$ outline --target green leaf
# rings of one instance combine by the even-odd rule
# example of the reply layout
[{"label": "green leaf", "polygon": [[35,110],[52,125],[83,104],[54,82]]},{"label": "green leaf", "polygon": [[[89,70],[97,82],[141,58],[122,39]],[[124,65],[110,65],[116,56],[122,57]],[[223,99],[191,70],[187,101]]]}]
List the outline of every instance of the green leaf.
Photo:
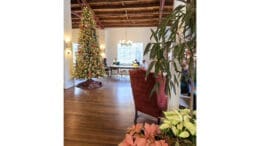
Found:
[{"label": "green leaf", "polygon": [[148,76],[151,71],[151,70],[156,62],[157,61],[152,61],[149,65],[149,66],[146,72],[146,78]]},{"label": "green leaf", "polygon": [[153,59],[157,56],[156,55],[158,49],[160,45],[161,44],[155,43],[152,47],[150,53],[150,58]]},{"label": "green leaf", "polygon": [[153,29],[151,29],[152,35],[150,38],[151,40],[152,36],[153,36],[156,42],[158,42],[158,38],[157,35]]},{"label": "green leaf", "polygon": [[150,43],[149,42],[146,46],[145,51],[144,49],[144,54],[142,55],[146,55],[149,51],[152,44]]},{"label": "green leaf", "polygon": [[159,83],[156,82],[150,93],[149,98],[151,98],[154,92],[157,92],[159,87]]},{"label": "green leaf", "polygon": [[160,70],[160,62],[159,61],[155,63],[155,74],[158,75]]}]

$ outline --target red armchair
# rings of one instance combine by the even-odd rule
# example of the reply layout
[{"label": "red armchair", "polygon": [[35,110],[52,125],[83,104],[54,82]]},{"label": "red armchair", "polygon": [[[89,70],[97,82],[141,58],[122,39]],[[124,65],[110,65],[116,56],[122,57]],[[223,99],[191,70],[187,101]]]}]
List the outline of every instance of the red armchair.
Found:
[{"label": "red armchair", "polygon": [[158,124],[160,123],[160,119],[163,115],[162,111],[165,111],[167,108],[167,96],[165,95],[164,88],[165,88],[161,83],[160,85],[160,89],[158,93],[153,93],[151,97],[149,97],[152,89],[153,88],[156,81],[162,83],[164,83],[164,79],[163,81],[162,78],[155,78],[153,73],[150,73],[145,81],[145,77],[146,71],[142,69],[137,69],[135,70],[129,70],[130,79],[131,83],[132,90],[135,106],[135,114],[134,123],[136,124],[138,116],[138,111],[152,116],[157,118],[158,122]]}]

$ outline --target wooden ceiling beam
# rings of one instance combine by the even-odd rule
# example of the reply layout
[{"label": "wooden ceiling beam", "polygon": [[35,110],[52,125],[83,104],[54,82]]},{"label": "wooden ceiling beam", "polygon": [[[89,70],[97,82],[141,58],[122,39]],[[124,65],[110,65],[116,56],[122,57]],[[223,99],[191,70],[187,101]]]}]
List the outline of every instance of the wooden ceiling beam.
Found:
[{"label": "wooden ceiling beam", "polygon": [[117,25],[124,24],[142,24],[153,23],[157,23],[158,25],[159,21],[157,20],[158,21],[151,20],[153,21],[147,20],[143,20],[145,21],[134,21],[126,22],[128,21],[120,22],[106,22],[102,23],[106,26],[106,25],[115,24],[119,24]]},{"label": "wooden ceiling beam", "polygon": [[[88,3],[100,3],[101,2],[102,3],[107,2],[111,2],[124,1],[139,1],[137,0],[88,0]],[[71,4],[77,4],[77,0],[70,0],[71,2]]]},{"label": "wooden ceiling beam", "polygon": [[[155,20],[148,20],[150,19],[135,21],[130,21],[132,20],[126,21],[117,21],[103,22],[103,23],[105,26],[109,24],[140,24],[153,23],[157,23],[157,25],[159,21],[158,18]],[[76,21],[78,22],[74,22],[71,24],[80,24],[80,22]]]},{"label": "wooden ceiling beam", "polygon": [[[128,15],[129,19],[131,17],[139,17],[144,16],[148,17],[153,16],[159,16],[159,12],[147,12],[137,13],[133,12],[135,13],[129,13],[128,11]],[[98,14],[98,16],[100,19],[111,17],[124,17],[126,16],[120,13],[106,13],[104,14]],[[163,12],[163,15],[168,15],[171,13],[169,12]]]},{"label": "wooden ceiling beam", "polygon": [[[158,26],[158,23],[152,23],[148,24],[118,24],[106,25],[105,28],[118,27],[116,28],[121,27],[154,27]],[[72,25],[73,30],[74,29],[78,29],[79,27],[79,25]]]},{"label": "wooden ceiling beam", "polygon": [[116,24],[106,25],[106,28],[113,27],[154,27],[158,26],[158,23],[152,23],[148,24]]},{"label": "wooden ceiling beam", "polygon": [[[106,21],[112,20],[113,21],[127,20],[126,16],[111,17],[107,16],[109,17],[99,17],[99,19],[101,22]],[[148,19],[158,19],[158,16],[160,15],[155,15],[147,16],[143,15],[143,17],[141,14],[140,16],[128,17],[129,20],[134,20],[139,19],[137,20]],[[81,20],[81,19],[77,17],[73,17],[72,20],[76,22]],[[166,16],[168,15],[164,15],[162,16]]]},{"label": "wooden ceiling beam", "polygon": [[[124,10],[131,11],[143,11],[154,10],[158,10],[158,11],[160,10],[160,6],[154,6],[150,7],[135,7],[129,8],[131,7],[125,7],[111,8],[109,7],[101,9],[92,9],[95,13],[96,14],[98,12],[111,12],[126,11]],[[82,12],[82,9],[77,7],[78,8],[72,8],[71,11],[78,12]],[[170,6],[164,6],[165,10],[173,11],[172,10],[173,8],[171,4]]]},{"label": "wooden ceiling beam", "polygon": [[[88,0],[88,2],[90,5],[95,4],[101,4],[106,3],[104,4],[110,3],[114,3],[112,4],[116,3],[120,3],[124,2],[125,4],[136,3],[147,3],[160,2],[157,0]],[[166,2],[171,2],[174,0],[166,0]]]},{"label": "wooden ceiling beam", "polygon": [[119,1],[120,2],[125,1],[123,2],[133,1],[138,2],[138,0],[89,0],[90,2],[88,3],[102,3],[111,2],[109,3],[114,2],[118,2]]},{"label": "wooden ceiling beam", "polygon": [[163,19],[172,12],[173,8],[174,0],[71,0],[71,16],[72,24],[73,28],[78,28],[81,20],[82,10],[84,7],[88,7],[91,11],[96,22],[98,27],[102,28],[109,27],[142,27],[157,26],[162,18]]},{"label": "wooden ceiling beam", "polygon": [[100,21],[103,23],[112,22],[118,22],[116,23],[124,22],[133,21],[137,22],[142,21],[158,21],[158,18],[144,18],[142,19],[131,19],[117,20],[104,20]]},{"label": "wooden ceiling beam", "polygon": [[[128,5],[127,6],[124,2],[124,5],[106,5],[96,6],[92,6],[93,11],[94,10],[105,9],[114,9],[123,8],[121,9],[127,8],[131,9],[132,8],[145,8],[154,7],[158,7],[158,2],[154,3],[143,4],[139,3]],[[164,5],[168,6],[172,6],[172,4],[171,3],[167,3]]]},{"label": "wooden ceiling beam", "polygon": [[[113,22],[115,21],[107,22],[103,22],[104,27],[105,26],[109,24],[140,24],[153,23],[157,23],[158,25],[159,21],[158,19],[156,20],[150,21],[150,20],[136,21],[130,21],[132,20],[127,21],[123,21]],[[80,24],[80,22],[72,22],[72,24]]]},{"label": "wooden ceiling beam", "polygon": [[[157,0],[152,0],[136,1],[123,1],[117,0],[119,1],[109,2],[96,2],[88,1],[88,3],[91,7],[91,8],[95,9],[99,9],[99,8],[103,9],[105,7],[114,7],[116,8],[124,6],[132,7],[141,6],[149,6],[147,5],[151,6],[156,5],[158,6],[159,5],[159,1]],[[71,8],[81,7],[80,6],[80,4],[76,3],[71,3]],[[172,5],[173,3],[173,1],[171,0],[165,0],[165,5]]]},{"label": "wooden ceiling beam", "polygon": [[[127,9],[127,14],[129,15],[134,14],[138,14],[143,13],[147,14],[154,13],[152,14],[156,13],[159,14],[159,8],[155,9],[142,9],[144,10],[140,9],[136,10]],[[98,11],[97,10],[96,15],[105,14],[125,14],[125,10],[121,11],[122,10],[118,11],[119,10],[115,11]],[[167,12],[169,13],[173,11],[171,10],[166,10],[163,12]]]},{"label": "wooden ceiling beam", "polygon": [[[128,17],[141,16],[145,15],[146,16],[151,16],[158,15],[159,17],[159,13],[158,11],[154,11],[140,12],[136,11],[130,12],[128,10]],[[126,14],[122,12],[121,13],[117,12],[119,13],[98,13],[97,16],[100,17],[115,16],[115,17],[117,16],[121,16]],[[170,12],[163,12],[163,14],[170,14]]]},{"label": "wooden ceiling beam", "polygon": [[[135,19],[150,19],[157,18],[158,20],[158,15],[152,15],[148,16],[144,15],[139,15],[135,16],[128,16],[129,21],[130,20]],[[127,18],[125,16],[121,17],[120,16],[118,17],[113,17],[115,16],[111,17],[107,16],[109,17],[99,17],[100,19],[100,21],[107,20],[124,20]],[[168,15],[164,15],[162,16],[166,16]],[[75,18],[73,19],[77,19],[79,18]]]},{"label": "wooden ceiling beam", "polygon": [[[155,12],[157,11],[153,12],[144,12],[138,13],[132,12],[127,14],[129,19],[130,19],[134,17],[157,17],[158,19],[159,15],[159,12]],[[124,13],[105,13],[103,14],[96,14],[97,18],[98,16],[100,20],[103,19],[111,19],[109,18],[113,19],[126,18],[126,14],[125,16]],[[73,12],[71,13],[76,14],[74,15],[73,16],[72,14],[72,19],[78,19],[81,14],[82,13],[78,13]],[[170,14],[170,12],[165,12],[165,11],[161,14],[164,16],[166,16]],[[77,15],[78,16],[74,16],[76,15]]]}]

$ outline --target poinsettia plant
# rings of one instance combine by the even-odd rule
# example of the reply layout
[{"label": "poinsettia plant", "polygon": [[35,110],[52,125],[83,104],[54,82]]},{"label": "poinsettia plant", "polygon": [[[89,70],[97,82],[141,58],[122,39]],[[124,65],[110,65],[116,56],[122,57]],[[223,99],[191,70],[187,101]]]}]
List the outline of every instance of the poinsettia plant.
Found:
[{"label": "poinsettia plant", "polygon": [[146,123],[145,124],[141,123],[137,123],[139,124],[134,125],[130,128],[128,130],[124,140],[118,145],[121,146],[168,146],[168,145],[165,140],[164,140],[158,125],[154,124],[150,124]]},{"label": "poinsettia plant", "polygon": [[179,109],[172,111],[164,112],[165,118],[163,118],[163,124],[160,125],[160,128],[163,134],[169,136],[169,138],[175,139],[175,143],[187,143],[191,145],[195,145],[196,143],[196,111],[192,111],[189,109]]},{"label": "poinsettia plant", "polygon": [[160,125],[143,123],[139,123],[127,129],[127,132],[124,139],[119,145],[120,146],[195,146],[196,144],[196,111],[191,111],[188,109],[179,109],[177,110],[164,112],[165,118],[161,118],[163,119],[163,123]]}]

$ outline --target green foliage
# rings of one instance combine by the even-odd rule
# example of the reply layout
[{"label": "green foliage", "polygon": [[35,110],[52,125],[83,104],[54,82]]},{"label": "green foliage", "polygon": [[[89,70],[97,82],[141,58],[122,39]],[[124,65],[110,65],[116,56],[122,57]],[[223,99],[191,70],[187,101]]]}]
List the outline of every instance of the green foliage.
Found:
[{"label": "green foliage", "polygon": [[93,16],[90,10],[86,7],[83,10],[80,26],[80,30],[79,45],[78,51],[76,53],[76,62],[74,65],[73,75],[75,78],[82,79],[89,79],[104,76],[105,72],[103,63],[102,62],[102,58],[100,54],[100,50],[96,34],[96,27],[95,22],[93,18]]},{"label": "green foliage", "polygon": [[191,143],[196,143],[196,111],[191,111],[188,109],[180,109],[178,110],[164,112],[165,117],[162,124],[160,125],[160,129],[161,129],[163,134],[168,136],[170,138],[175,138],[181,141],[185,140],[190,142]]},{"label": "green foliage", "polygon": [[[189,68],[188,77],[194,80],[196,71],[195,61],[196,47],[196,0],[186,0],[188,1],[180,0],[186,4],[184,5],[180,5],[174,9],[172,13],[165,19],[164,19],[156,29],[157,30],[151,30],[152,34],[150,38],[153,42],[148,43],[144,51],[144,55],[149,54],[149,58],[152,60],[147,71],[149,73],[153,68],[156,76],[164,74],[166,78],[166,87],[165,89],[167,94],[170,95],[171,88],[176,94],[176,88],[174,85],[173,81],[179,84],[178,81],[179,76],[171,73],[171,66],[177,73],[181,73],[183,68],[179,67],[184,60],[189,64]],[[168,54],[172,54],[171,58],[170,60]]]}]

